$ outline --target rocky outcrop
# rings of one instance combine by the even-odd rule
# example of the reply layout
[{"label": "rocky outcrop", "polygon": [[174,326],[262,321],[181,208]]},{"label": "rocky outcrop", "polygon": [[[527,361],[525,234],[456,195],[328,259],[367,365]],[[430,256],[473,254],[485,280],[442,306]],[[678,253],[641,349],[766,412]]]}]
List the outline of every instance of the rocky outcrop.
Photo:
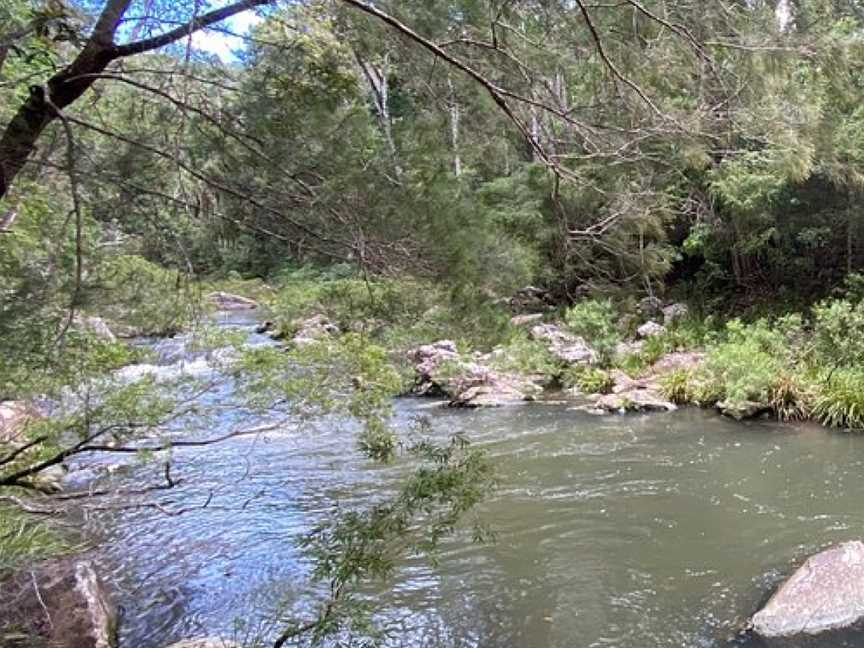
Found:
[{"label": "rocky outcrop", "polygon": [[114,648],[116,644],[116,611],[91,561],[79,559],[65,559],[46,563],[12,576],[2,585],[3,599],[0,603],[0,636],[5,628],[14,628],[34,642],[19,645],[40,645],[40,640],[53,648]]},{"label": "rocky outcrop", "polygon": [[597,353],[581,338],[563,330],[555,324],[543,324],[532,327],[530,335],[533,339],[547,344],[548,351],[558,360],[567,365],[591,365],[596,363],[598,359]]},{"label": "rocky outcrop", "polygon": [[413,392],[417,395],[442,396],[450,399],[450,405],[458,407],[491,407],[519,403],[534,399],[542,389],[532,377],[497,370],[485,364],[482,357],[465,358],[460,355],[453,340],[442,340],[432,344],[424,345],[409,352],[408,358],[413,363],[417,378]]},{"label": "rocky outcrop", "polygon": [[234,311],[253,310],[258,308],[258,304],[254,300],[231,293],[217,291],[210,293],[206,296],[207,301],[219,310],[226,311]]},{"label": "rocky outcrop", "polygon": [[217,638],[201,638],[199,639],[194,639],[181,641],[170,645],[166,648],[239,648],[239,645],[233,642]]},{"label": "rocky outcrop", "polygon": [[334,324],[324,315],[317,315],[295,323],[296,331],[292,338],[292,344],[298,347],[307,346],[338,335],[340,331],[339,327]]},{"label": "rocky outcrop", "polygon": [[761,636],[769,638],[821,633],[825,631],[849,627],[864,618],[864,543],[856,541],[841,544],[810,557],[778,590],[763,608],[752,617],[751,629]]},{"label": "rocky outcrop", "polygon": [[637,336],[642,339],[646,339],[664,334],[666,331],[665,327],[653,321],[648,321],[637,328]]}]

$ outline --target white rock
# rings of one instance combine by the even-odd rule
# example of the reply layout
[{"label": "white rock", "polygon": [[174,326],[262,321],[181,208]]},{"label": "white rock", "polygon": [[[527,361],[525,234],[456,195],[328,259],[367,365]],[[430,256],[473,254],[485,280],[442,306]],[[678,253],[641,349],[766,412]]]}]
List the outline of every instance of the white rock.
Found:
[{"label": "white rock", "polygon": [[864,544],[860,541],[851,541],[832,547],[809,558],[779,589],[762,609],[754,615],[751,621],[752,630],[765,637],[786,637],[803,634],[817,634],[828,630],[845,628],[864,618]]}]

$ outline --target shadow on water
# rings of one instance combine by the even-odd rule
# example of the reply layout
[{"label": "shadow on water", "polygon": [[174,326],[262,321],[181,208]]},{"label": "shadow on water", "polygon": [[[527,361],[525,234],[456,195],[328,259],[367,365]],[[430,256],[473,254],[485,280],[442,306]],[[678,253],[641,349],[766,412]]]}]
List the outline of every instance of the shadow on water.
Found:
[{"label": "shadow on water", "polygon": [[[666,647],[723,648],[834,648],[864,645],[861,633],[833,634],[777,643],[738,633],[748,617],[806,556],[835,543],[860,537],[864,514],[864,438],[814,428],[763,422],[739,425],[702,411],[686,410],[667,415],[597,418],[553,404],[468,412],[431,407],[430,401],[402,400],[396,404],[400,421],[428,415],[434,434],[444,436],[462,430],[494,458],[503,483],[479,513],[497,532],[496,543],[479,547],[462,535],[446,543],[436,565],[415,557],[402,564],[391,590],[370,593],[381,606],[383,621],[395,631],[392,646],[462,646],[524,648]],[[311,430],[286,430],[264,438],[235,440],[197,452],[176,451],[175,472],[186,480],[170,499],[193,506],[217,490],[212,507],[169,518],[151,509],[118,512],[93,521],[104,532],[100,550],[126,612],[121,632],[123,647],[160,648],[177,639],[222,633],[231,636],[238,618],[255,626],[278,599],[287,601],[293,612],[304,612],[315,590],[306,583],[310,568],[292,541],[327,516],[334,503],[357,507],[398,484],[406,465],[373,466],[354,453],[351,432],[324,423]],[[159,478],[157,466],[135,465],[115,481]]]}]

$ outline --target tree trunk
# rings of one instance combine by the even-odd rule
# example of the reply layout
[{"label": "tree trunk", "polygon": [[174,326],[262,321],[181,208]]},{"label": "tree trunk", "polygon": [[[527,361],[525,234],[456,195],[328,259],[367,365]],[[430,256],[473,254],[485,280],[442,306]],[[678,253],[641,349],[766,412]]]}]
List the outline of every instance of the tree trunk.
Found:
[{"label": "tree trunk", "polygon": [[460,155],[460,147],[459,143],[460,135],[460,122],[461,116],[459,106],[452,81],[448,75],[447,81],[449,93],[449,104],[450,120],[451,142],[453,150],[454,160],[453,159],[455,177],[459,178],[462,174],[462,161]]}]

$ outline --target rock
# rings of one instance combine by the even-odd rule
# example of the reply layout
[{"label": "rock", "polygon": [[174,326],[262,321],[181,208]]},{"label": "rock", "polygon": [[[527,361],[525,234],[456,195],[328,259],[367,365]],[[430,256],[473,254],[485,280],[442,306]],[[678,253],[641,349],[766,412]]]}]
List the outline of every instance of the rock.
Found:
[{"label": "rock", "polygon": [[691,371],[695,371],[701,366],[705,359],[705,354],[698,352],[674,352],[663,355],[652,367],[650,373],[657,376],[680,370]]},{"label": "rock", "polygon": [[62,464],[58,464],[47,468],[37,473],[30,479],[30,483],[41,492],[51,494],[62,492],[68,472],[68,468]]},{"label": "rock", "polygon": [[89,334],[101,340],[108,342],[116,342],[116,337],[109,327],[105,320],[99,317],[76,315],[73,321],[73,324],[76,330]]},{"label": "rock", "polygon": [[666,331],[665,327],[653,321],[649,321],[637,328],[637,336],[640,338],[645,339],[658,336],[664,334]]},{"label": "rock", "polygon": [[613,370],[609,374],[613,381],[614,382],[612,390],[612,394],[618,394],[642,388],[639,382],[633,379],[621,370]]},{"label": "rock", "polygon": [[689,309],[687,305],[682,303],[674,303],[663,308],[662,311],[665,326],[668,327],[672,325],[676,322],[685,319],[689,313]]},{"label": "rock", "polygon": [[849,627],[864,617],[864,544],[860,541],[851,541],[832,547],[809,558],[779,589],[762,609],[752,617],[751,626],[756,633],[768,638],[820,633],[824,631]]},{"label": "rock", "polygon": [[636,388],[601,396],[594,402],[594,409],[610,412],[641,412],[664,411],[669,412],[677,410],[677,406],[666,400],[654,389]]},{"label": "rock", "polygon": [[319,342],[325,339],[333,337],[337,335],[341,332],[338,326],[332,323],[326,316],[321,315],[317,315],[296,323],[295,322],[296,332],[292,338],[292,343],[296,346],[300,347]]},{"label": "rock", "polygon": [[534,313],[532,314],[519,315],[511,318],[510,325],[514,327],[524,327],[542,321],[544,314],[542,313]]},{"label": "rock", "polygon": [[0,636],[5,628],[21,631],[28,637],[39,638],[54,648],[114,648],[116,644],[116,611],[91,561],[79,559],[63,559],[42,564],[15,574],[2,585],[3,599],[0,603]]},{"label": "rock", "polygon": [[217,638],[202,638],[198,639],[194,639],[181,641],[170,645],[166,648],[240,648],[238,644]]},{"label": "rock", "polygon": [[22,433],[27,424],[42,417],[33,405],[23,401],[4,401],[0,403],[0,444],[7,443],[14,443]]},{"label": "rock", "polygon": [[275,326],[274,322],[270,321],[266,321],[259,324],[255,329],[255,333],[261,335],[265,334],[270,333],[274,330]]},{"label": "rock", "polygon": [[639,341],[627,342],[619,342],[616,346],[614,354],[617,359],[624,359],[630,356],[640,353],[644,347],[644,340],[637,340]]},{"label": "rock", "polygon": [[547,310],[554,308],[554,301],[548,291],[534,286],[526,286],[520,290],[510,298],[508,302],[511,309],[515,312]]},{"label": "rock", "polygon": [[205,298],[219,310],[226,311],[253,310],[258,308],[258,304],[253,300],[242,296],[224,292],[217,291],[208,294]]},{"label": "rock", "polygon": [[739,421],[754,418],[772,409],[766,404],[753,401],[738,401],[726,400],[717,404],[717,409],[724,415]]},{"label": "rock", "polygon": [[549,352],[558,360],[568,365],[591,365],[597,362],[598,358],[596,352],[581,338],[565,331],[555,324],[543,324],[532,327],[529,335],[536,340],[547,343]]},{"label": "rock", "polygon": [[644,318],[653,318],[662,314],[663,303],[660,299],[653,297],[646,297],[639,301],[637,308],[637,312]]},{"label": "rock", "polygon": [[599,397],[594,404],[594,408],[608,412],[673,412],[679,408],[665,399],[657,392],[652,389],[644,389],[638,387]]},{"label": "rock", "polygon": [[483,363],[493,357],[496,352],[483,356],[478,354],[468,359],[461,357],[453,341],[443,340],[428,345],[424,345],[409,352],[408,357],[414,364],[417,380],[413,393],[417,395],[436,396],[447,396],[450,400],[450,405],[456,407],[485,407],[506,405],[533,399],[541,390],[531,377],[495,370]]}]

